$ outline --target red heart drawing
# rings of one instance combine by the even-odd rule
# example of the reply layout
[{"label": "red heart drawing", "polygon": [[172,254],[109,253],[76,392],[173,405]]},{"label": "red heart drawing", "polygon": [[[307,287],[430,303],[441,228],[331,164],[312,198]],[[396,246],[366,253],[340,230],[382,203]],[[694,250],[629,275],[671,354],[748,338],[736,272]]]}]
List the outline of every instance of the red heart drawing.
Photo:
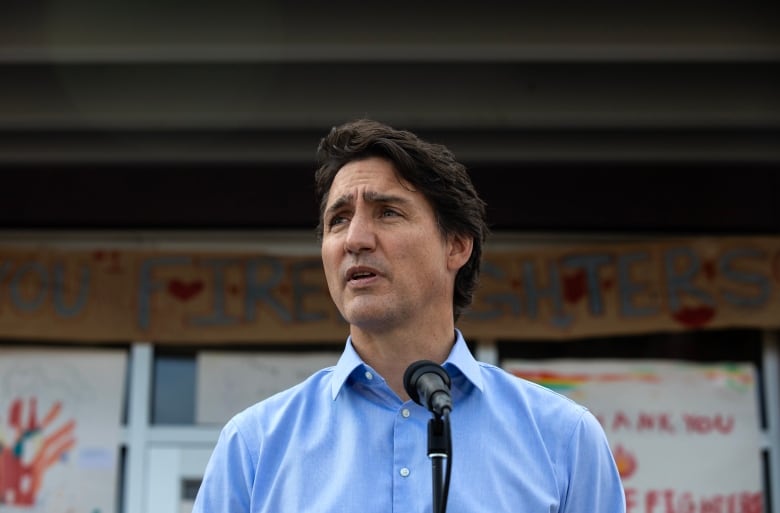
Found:
[{"label": "red heart drawing", "polygon": [[563,275],[563,285],[564,297],[567,303],[575,304],[587,295],[588,289],[588,285],[587,276],[585,270],[581,269],[570,275]]},{"label": "red heart drawing", "polygon": [[714,308],[707,306],[700,306],[698,307],[685,307],[678,311],[673,313],[672,316],[677,322],[691,328],[697,328],[707,324],[715,317],[716,311]]},{"label": "red heart drawing", "polygon": [[174,279],[168,282],[168,292],[181,301],[187,301],[200,293],[204,287],[204,283],[201,281],[184,282],[178,279]]}]

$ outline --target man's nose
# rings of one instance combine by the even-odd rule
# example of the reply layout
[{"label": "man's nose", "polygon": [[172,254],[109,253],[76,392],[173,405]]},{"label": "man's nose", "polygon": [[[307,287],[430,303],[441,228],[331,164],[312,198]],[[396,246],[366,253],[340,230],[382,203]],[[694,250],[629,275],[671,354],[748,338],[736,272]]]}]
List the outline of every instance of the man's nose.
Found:
[{"label": "man's nose", "polygon": [[345,240],[345,250],[350,253],[359,253],[365,251],[371,251],[375,248],[376,242],[376,238],[375,227],[370,216],[362,213],[355,213],[350,221]]}]

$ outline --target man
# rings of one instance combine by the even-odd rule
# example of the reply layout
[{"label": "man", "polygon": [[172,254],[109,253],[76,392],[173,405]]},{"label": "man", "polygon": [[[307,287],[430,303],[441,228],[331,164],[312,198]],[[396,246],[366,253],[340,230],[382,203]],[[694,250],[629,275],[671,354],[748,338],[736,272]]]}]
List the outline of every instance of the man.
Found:
[{"label": "man", "polygon": [[446,148],[420,140],[415,135],[369,120],[357,120],[332,129],[319,145],[315,188],[320,201],[319,235],[323,265],[330,295],[350,328],[346,347],[337,365],[314,374],[303,383],[248,408],[225,425],[209,464],[195,504],[194,512],[409,512],[431,512],[433,476],[427,450],[427,425],[432,413],[409,399],[403,383],[404,371],[416,360],[431,360],[442,365],[452,380],[452,465],[447,507],[449,513],[482,512],[609,513],[625,511],[623,489],[604,434],[595,417],[571,400],[473,359],[455,322],[470,303],[477,281],[483,243],[486,235],[485,209],[464,168]]}]

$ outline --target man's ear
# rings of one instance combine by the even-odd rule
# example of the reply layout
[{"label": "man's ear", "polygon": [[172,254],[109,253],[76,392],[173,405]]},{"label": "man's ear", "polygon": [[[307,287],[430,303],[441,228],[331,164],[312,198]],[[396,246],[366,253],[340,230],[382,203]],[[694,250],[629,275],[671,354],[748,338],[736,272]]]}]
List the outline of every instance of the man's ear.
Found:
[{"label": "man's ear", "polygon": [[473,238],[469,236],[461,234],[453,234],[448,237],[448,255],[447,253],[448,268],[456,272],[464,265],[467,263],[471,255],[473,248]]}]

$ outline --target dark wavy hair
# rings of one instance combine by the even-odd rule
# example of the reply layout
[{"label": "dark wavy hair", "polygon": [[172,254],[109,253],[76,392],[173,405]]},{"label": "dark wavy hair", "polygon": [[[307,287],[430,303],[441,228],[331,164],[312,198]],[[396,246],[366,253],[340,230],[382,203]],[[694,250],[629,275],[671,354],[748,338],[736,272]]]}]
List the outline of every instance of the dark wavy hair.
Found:
[{"label": "dark wavy hair", "polygon": [[453,302],[454,317],[456,322],[460,315],[471,303],[478,281],[483,245],[489,231],[485,218],[485,203],[478,195],[465,168],[445,146],[424,141],[409,131],[395,129],[385,124],[370,119],[358,119],[332,128],[319,144],[316,155],[318,169],[315,174],[315,191],[319,206],[319,221],[316,230],[320,242],[323,235],[323,218],[330,188],[338,171],[349,162],[375,157],[383,158],[393,164],[398,174],[426,197],[433,207],[440,232],[445,237],[454,234],[471,237],[473,241],[473,250],[469,259],[456,275]]}]

